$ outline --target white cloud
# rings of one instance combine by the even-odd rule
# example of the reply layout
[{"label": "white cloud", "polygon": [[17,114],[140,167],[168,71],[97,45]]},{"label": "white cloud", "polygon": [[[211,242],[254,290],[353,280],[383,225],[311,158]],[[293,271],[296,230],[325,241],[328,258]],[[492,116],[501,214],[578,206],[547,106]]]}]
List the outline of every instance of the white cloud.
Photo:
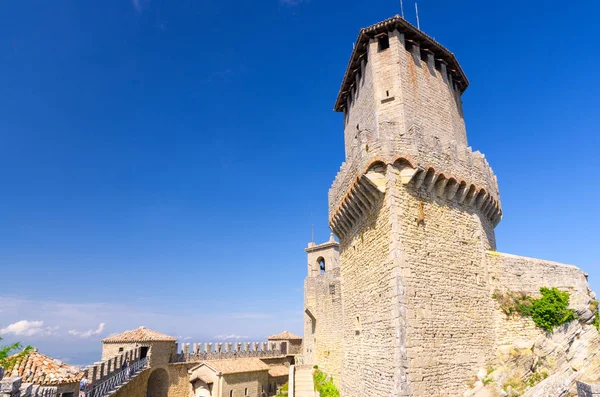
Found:
[{"label": "white cloud", "polygon": [[35,321],[21,320],[7,326],[7,327],[0,329],[0,335],[10,335],[30,337],[33,336],[49,336],[53,334],[58,328],[57,326],[53,327],[43,327],[44,323],[43,321]]},{"label": "white cloud", "polygon": [[214,336],[214,339],[217,340],[232,340],[249,339],[249,337],[247,336],[238,335],[234,334],[229,334],[231,335],[218,335]]},{"label": "white cloud", "polygon": [[73,336],[77,336],[83,338],[88,338],[94,335],[98,335],[102,333],[104,329],[105,325],[105,323],[100,323],[98,328],[96,330],[90,329],[87,331],[81,332],[83,331],[78,331],[74,329],[69,330],[68,333]]}]

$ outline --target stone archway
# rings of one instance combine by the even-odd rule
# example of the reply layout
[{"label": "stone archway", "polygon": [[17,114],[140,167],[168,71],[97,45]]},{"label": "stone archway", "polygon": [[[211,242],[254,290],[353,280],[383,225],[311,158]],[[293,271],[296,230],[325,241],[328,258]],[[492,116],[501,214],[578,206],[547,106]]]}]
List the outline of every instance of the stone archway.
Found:
[{"label": "stone archway", "polygon": [[169,379],[168,373],[165,369],[159,368],[152,372],[148,380],[147,390],[146,397],[168,397]]}]

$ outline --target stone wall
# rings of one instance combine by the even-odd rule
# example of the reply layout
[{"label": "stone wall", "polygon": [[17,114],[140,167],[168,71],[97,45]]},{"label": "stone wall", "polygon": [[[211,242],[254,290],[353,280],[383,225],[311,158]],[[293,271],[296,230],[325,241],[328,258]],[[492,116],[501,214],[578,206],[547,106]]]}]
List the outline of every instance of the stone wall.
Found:
[{"label": "stone wall", "polygon": [[118,390],[116,392],[112,397],[147,397],[147,392],[148,380],[153,369],[147,368],[141,372],[134,378]]},{"label": "stone wall", "polygon": [[305,311],[304,316],[304,360],[308,363],[319,363],[323,370],[332,375],[338,381],[341,370],[342,349],[339,331],[342,319],[341,287],[338,267],[327,271],[323,274],[305,279],[304,288]]},{"label": "stone wall", "polygon": [[377,118],[372,108],[374,98],[373,71],[370,63],[364,58],[361,63],[361,72],[358,76],[355,85],[356,89],[349,97],[347,109],[344,113],[345,141],[346,157],[347,161],[351,161],[371,134],[375,132],[377,128]]},{"label": "stone wall", "polygon": [[193,389],[189,379],[188,370],[199,364],[196,363],[178,363],[168,365],[169,381],[169,390],[168,397],[187,397],[193,395]]},{"label": "stone wall", "polygon": [[[492,313],[494,306],[490,296],[485,265],[482,260],[486,251],[495,245],[493,227],[488,219],[480,215],[475,207],[460,204],[444,195],[439,196],[436,191],[428,192],[426,186],[416,189],[413,184],[403,185],[399,173],[393,166],[387,171],[395,185],[392,207],[393,215],[398,226],[397,247],[401,260],[399,274],[405,310],[402,316],[406,328],[407,379],[411,395],[422,396],[462,395],[473,374],[491,358],[494,346]],[[418,223],[421,204],[423,208],[423,221]]]},{"label": "stone wall", "polygon": [[[536,297],[540,296],[540,287],[555,287],[571,294],[570,306],[580,313],[584,313],[588,309],[591,299],[587,281],[584,272],[577,267],[544,260],[524,257],[491,251],[486,254],[485,259],[490,270],[489,277],[492,291],[503,293],[508,291],[519,292],[524,292],[529,295]],[[499,347],[506,346],[518,346],[523,343],[534,340],[545,333],[535,325],[531,319],[515,318],[508,318],[498,307],[495,312],[495,324],[496,342]]]},{"label": "stone wall", "polygon": [[[400,347],[401,327],[398,306],[399,302],[398,275],[390,245],[393,230],[390,220],[390,207],[381,200],[376,206],[379,210],[372,212],[358,223],[350,236],[340,239],[340,246],[343,325],[341,332],[343,351],[341,381],[341,396],[368,396],[401,395],[397,389],[398,379],[395,370],[406,365],[405,357],[401,354]],[[321,360],[314,362],[321,367]]]},{"label": "stone wall", "polygon": [[267,393],[269,381],[267,370],[260,372],[245,373],[233,374],[227,374],[223,375],[223,389],[221,397],[231,397],[229,396],[237,397],[239,396],[260,397],[263,392]]}]

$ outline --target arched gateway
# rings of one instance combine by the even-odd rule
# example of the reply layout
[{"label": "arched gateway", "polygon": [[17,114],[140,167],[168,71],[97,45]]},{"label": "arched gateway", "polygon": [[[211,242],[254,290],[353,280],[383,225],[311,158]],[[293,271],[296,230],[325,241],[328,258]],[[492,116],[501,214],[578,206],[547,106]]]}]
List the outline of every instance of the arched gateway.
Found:
[{"label": "arched gateway", "polygon": [[169,378],[168,373],[163,368],[158,368],[152,372],[149,378],[147,388],[146,397],[168,397]]}]

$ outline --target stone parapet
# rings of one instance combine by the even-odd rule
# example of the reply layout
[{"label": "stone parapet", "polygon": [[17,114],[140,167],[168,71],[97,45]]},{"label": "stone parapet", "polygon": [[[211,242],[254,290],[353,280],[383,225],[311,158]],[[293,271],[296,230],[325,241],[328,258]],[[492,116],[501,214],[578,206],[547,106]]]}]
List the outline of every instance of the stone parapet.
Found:
[{"label": "stone parapet", "polygon": [[400,130],[400,126],[388,126],[386,131],[381,132],[392,138],[373,142],[362,142],[360,152],[355,152],[349,161],[343,163],[329,191],[329,216],[330,220],[334,217],[342,202],[346,199],[349,192],[356,183],[368,170],[371,165],[377,162],[392,164],[402,159],[408,162],[413,168],[425,171],[431,170],[437,175],[456,182],[458,186],[463,185],[473,189],[477,192],[482,191],[491,197],[501,216],[501,206],[497,179],[484,155],[478,151],[473,151],[471,147],[466,147],[459,145],[454,141],[445,141],[434,136],[422,134],[417,128],[410,128],[404,133]]},{"label": "stone parapet", "polygon": [[231,342],[211,343],[206,343],[198,342],[196,343],[183,343],[181,346],[181,352],[172,357],[171,363],[190,362],[198,362],[206,360],[215,360],[239,358],[253,357],[262,358],[283,356],[286,354],[294,354],[297,352],[291,351],[283,352],[277,348],[279,344],[275,343],[270,344],[267,342],[239,342],[235,343]]}]

